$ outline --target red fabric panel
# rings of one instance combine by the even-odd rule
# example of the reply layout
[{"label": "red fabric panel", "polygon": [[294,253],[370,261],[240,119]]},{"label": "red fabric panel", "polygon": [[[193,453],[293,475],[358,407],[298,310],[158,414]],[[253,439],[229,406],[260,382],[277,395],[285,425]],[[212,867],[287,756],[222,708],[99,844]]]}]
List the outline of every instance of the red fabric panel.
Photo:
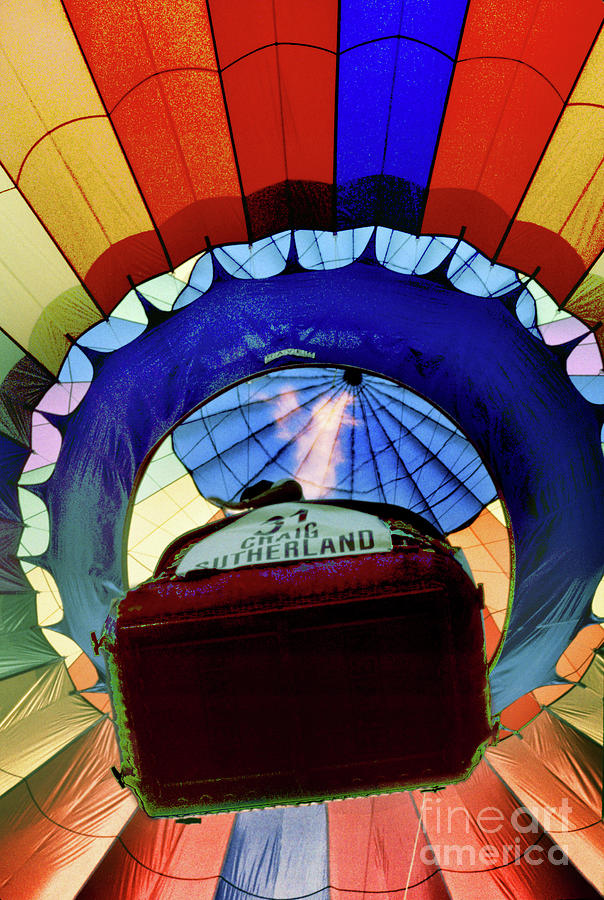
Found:
[{"label": "red fabric panel", "polygon": [[480,898],[484,900],[533,900],[537,898],[564,898],[568,900],[585,900],[599,896],[568,861],[561,863],[562,854],[536,822],[532,822],[519,803],[484,760],[466,781],[436,793],[415,794],[417,806],[424,802],[422,817],[430,844],[424,856],[427,861],[435,859],[440,864],[451,896],[455,898]]},{"label": "red fabric panel", "polygon": [[400,891],[396,896],[403,896],[403,889],[408,886],[408,900],[447,900],[450,896],[434,861],[422,862],[431,855],[426,848],[426,838],[418,820],[418,815],[409,793],[384,796],[352,799],[328,804],[329,842],[329,865],[332,900],[367,900],[363,891]]},{"label": "red fabric panel", "polygon": [[[172,223],[189,206],[194,212],[187,217],[186,228],[195,228],[197,248],[206,233],[214,243],[245,239],[246,233],[238,179],[205,4],[189,1],[170,6],[159,0],[145,0],[135,6],[124,0],[105,6],[86,0],[69,0],[65,6],[94,78],[148,207],[176,264],[192,252],[188,247],[185,253],[179,245],[183,227]],[[232,197],[228,204],[205,206],[202,200]]]},{"label": "red fabric panel", "polygon": [[140,809],[128,824],[100,865],[93,873],[78,896],[82,900],[117,898],[172,900],[211,900],[215,892],[233,822],[234,815],[206,816],[199,823],[184,825],[169,819],[155,820],[149,818]]},{"label": "red fabric panel", "polygon": [[138,284],[168,270],[169,266],[156,234],[152,231],[129,237],[110,246],[93,264],[83,280],[86,287],[105,313],[109,314],[131,289],[128,274]]},{"label": "red fabric panel", "polygon": [[575,288],[585,273],[587,267],[585,262],[575,250],[560,235],[533,223],[515,220],[496,262],[507,265],[530,275],[538,269],[537,280],[558,302],[563,302]]},{"label": "red fabric panel", "polygon": [[[218,59],[223,70],[224,87],[245,194],[250,194],[288,179],[330,183],[333,175],[336,49],[337,43],[337,3],[318,0],[308,4],[292,4],[282,0],[274,5],[267,1],[251,5],[243,0],[230,4],[211,3],[212,19],[217,41]],[[282,44],[252,53],[255,48],[276,44]],[[311,43],[314,47],[292,46],[288,42],[299,44]]]},{"label": "red fabric panel", "polygon": [[121,790],[110,770],[111,765],[119,765],[119,757],[112,723],[105,719],[57,755],[26,780],[0,798],[0,896],[5,900],[54,900],[73,896],[108,849],[135,808],[135,802],[130,792]]},{"label": "red fabric panel", "polygon": [[274,43],[277,38],[279,42],[306,44],[335,50],[337,43],[338,9],[337,0],[307,0],[303,3],[293,3],[289,0],[255,0],[253,6],[246,0],[232,0],[228,4],[211,0],[210,5],[213,26],[216,38],[220,63],[223,69],[239,58],[258,48]]},{"label": "red fabric panel", "polygon": [[601,21],[600,0],[584,0],[577,7],[561,4],[555,0],[517,0],[513,3],[479,0],[471,4],[448,103],[430,186],[430,193],[422,226],[423,233],[458,234],[466,226],[465,238],[488,255],[493,255],[521,199]]}]

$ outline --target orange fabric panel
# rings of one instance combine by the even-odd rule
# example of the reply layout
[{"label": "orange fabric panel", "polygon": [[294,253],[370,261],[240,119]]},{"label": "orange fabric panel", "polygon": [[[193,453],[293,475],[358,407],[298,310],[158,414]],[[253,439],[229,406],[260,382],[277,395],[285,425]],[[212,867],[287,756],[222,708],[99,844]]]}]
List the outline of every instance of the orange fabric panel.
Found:
[{"label": "orange fabric panel", "polygon": [[98,868],[94,871],[78,896],[82,900],[117,898],[168,898],[172,900],[210,900],[214,896],[235,815],[215,815],[203,817],[199,823],[187,825],[177,824],[173,819],[151,819],[140,809],[135,814]]},{"label": "orange fabric panel", "polygon": [[566,853],[575,866],[592,882],[599,877],[604,846],[604,826],[601,821],[602,764],[601,747],[545,711],[523,729],[522,739],[512,737],[487,751],[487,759],[515,794]]},{"label": "orange fabric panel", "polygon": [[[246,231],[237,173],[205,4],[190,2],[168,5],[158,0],[149,0],[136,6],[121,1],[106,8],[94,3],[71,0],[65,5],[92,73],[151,214],[167,246],[174,266],[193,254],[206,233],[214,243],[245,239]],[[183,232],[196,231],[194,243],[181,247]]]},{"label": "orange fabric panel", "polygon": [[604,643],[604,626],[599,623],[595,623],[582,629],[575,637],[558,662],[556,667],[556,671],[558,675],[571,681],[579,681],[591,663],[594,651]]},{"label": "orange fabric panel", "polygon": [[502,633],[489,611],[485,608],[483,615],[486,657],[489,663],[492,661],[498,649]]},{"label": "orange fabric panel", "polygon": [[507,528],[487,507],[470,526],[447,536],[453,545],[461,547],[471,568],[476,581],[483,584],[485,597],[485,607],[493,620],[489,625],[489,617],[485,615],[485,627],[487,631],[487,649],[489,645],[489,631],[494,625],[500,634],[504,627],[508,606],[511,571],[510,535]]},{"label": "orange fabric panel", "polygon": [[[560,864],[561,853],[535,822],[530,828],[529,818],[521,809],[518,801],[484,760],[466,781],[449,787],[441,792],[424,794],[423,820],[432,855],[440,865],[451,896],[455,898],[481,898],[485,900],[531,900],[538,898],[561,898],[581,900],[596,896],[573,866]],[[416,804],[421,804],[421,795],[416,795]],[[517,739],[510,738],[504,746]]]},{"label": "orange fabric panel", "polygon": [[[410,897],[416,900],[446,900],[449,896],[435,862],[424,863],[421,857],[426,855],[426,840],[410,792],[376,797],[358,798],[328,803],[329,841],[329,865],[332,900],[365,900],[364,891],[402,891],[408,884]],[[420,796],[417,809],[421,809],[422,801]]]},{"label": "orange fabric panel", "polygon": [[459,234],[465,225],[465,238],[488,255],[494,254],[520,201],[601,22],[600,0],[584,0],[578,9],[553,0],[494,4],[488,0],[471,3],[456,68],[430,185],[430,193],[422,226],[423,233]]},{"label": "orange fabric panel", "polygon": [[6,900],[55,900],[59,897],[72,897],[109,848],[134,810],[135,802],[130,792],[121,790],[110,770],[111,765],[119,765],[119,756],[112,724],[105,719],[71,744],[38,770],[0,799],[0,895]]},{"label": "orange fabric panel", "polygon": [[532,691],[519,698],[513,703],[503,710],[500,717],[502,726],[513,731],[517,731],[521,729],[532,719],[540,713],[541,708]]}]

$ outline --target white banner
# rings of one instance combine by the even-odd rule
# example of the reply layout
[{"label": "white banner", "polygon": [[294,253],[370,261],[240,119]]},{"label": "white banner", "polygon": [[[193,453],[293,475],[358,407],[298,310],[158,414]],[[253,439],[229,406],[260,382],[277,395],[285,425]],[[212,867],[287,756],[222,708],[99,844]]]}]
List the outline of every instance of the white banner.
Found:
[{"label": "white banner", "polygon": [[185,553],[176,570],[176,576],[182,576],[194,570],[213,569],[230,569],[253,565],[263,565],[307,559],[333,557],[392,551],[392,540],[389,527],[377,517],[355,510],[318,504],[298,503],[282,503],[254,510],[199,542]]}]

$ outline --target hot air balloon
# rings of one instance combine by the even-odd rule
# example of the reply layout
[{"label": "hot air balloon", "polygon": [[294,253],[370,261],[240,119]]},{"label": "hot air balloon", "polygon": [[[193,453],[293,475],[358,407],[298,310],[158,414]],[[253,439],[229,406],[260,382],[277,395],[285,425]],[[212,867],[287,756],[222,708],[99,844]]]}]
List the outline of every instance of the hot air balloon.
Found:
[{"label": "hot air balloon", "polygon": [[[1,572],[0,891],[2,898],[219,896],[280,898],[398,892],[402,897],[596,897],[602,848],[599,701],[602,672],[601,584],[603,575],[602,340],[602,5],[596,0],[353,2],[194,3],[11,0],[2,7],[2,132],[0,136],[2,235]],[[115,596],[146,576],[173,538],[218,513],[202,496],[221,494],[224,480],[243,485],[269,463],[329,490],[404,491],[432,517],[452,513],[446,526],[487,588],[485,624],[493,707],[505,728],[468,780],[447,788],[212,816],[190,823],[147,818],[110,772],[120,765],[102,663],[90,646]],[[331,465],[304,469],[307,436]],[[404,435],[405,452],[388,454],[393,435]],[[473,448],[481,465],[463,467],[465,448]],[[471,480],[485,468],[493,493]],[[346,384],[345,372],[362,372],[361,384]],[[263,382],[289,383],[289,396]]]}]

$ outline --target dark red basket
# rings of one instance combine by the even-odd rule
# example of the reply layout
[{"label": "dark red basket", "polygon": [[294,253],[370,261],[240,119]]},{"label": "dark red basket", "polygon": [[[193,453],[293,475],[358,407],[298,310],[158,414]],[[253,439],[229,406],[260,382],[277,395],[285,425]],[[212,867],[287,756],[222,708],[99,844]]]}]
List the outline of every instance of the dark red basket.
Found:
[{"label": "dark red basket", "polygon": [[[130,592],[116,604],[105,626],[102,645],[107,661],[123,762],[122,775],[150,816],[162,816],[221,811],[392,791],[459,780],[472,770],[491,732],[481,609],[482,593],[467,576],[446,543],[408,524],[405,538],[395,537],[392,551],[202,573],[184,578],[174,576],[175,562],[187,547],[220,527],[218,523],[181,539],[161,564],[166,573]],[[391,509],[381,518],[396,527]]]}]

